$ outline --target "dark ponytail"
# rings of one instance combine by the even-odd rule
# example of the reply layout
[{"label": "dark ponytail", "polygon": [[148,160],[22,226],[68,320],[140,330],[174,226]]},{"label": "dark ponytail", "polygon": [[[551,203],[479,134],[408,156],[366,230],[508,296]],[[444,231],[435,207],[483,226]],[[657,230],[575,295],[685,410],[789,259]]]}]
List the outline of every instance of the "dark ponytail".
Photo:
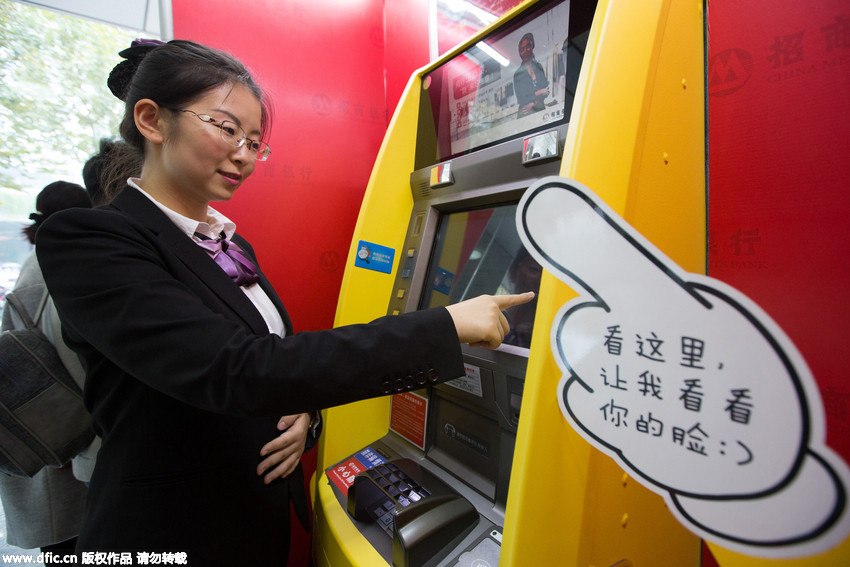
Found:
[{"label": "dark ponytail", "polygon": [[41,223],[54,213],[64,209],[77,207],[90,208],[92,204],[87,192],[83,187],[75,183],[63,181],[56,181],[45,186],[38,195],[36,199],[36,211],[29,216],[33,223],[23,229],[23,233],[31,244],[35,244],[35,234]]}]

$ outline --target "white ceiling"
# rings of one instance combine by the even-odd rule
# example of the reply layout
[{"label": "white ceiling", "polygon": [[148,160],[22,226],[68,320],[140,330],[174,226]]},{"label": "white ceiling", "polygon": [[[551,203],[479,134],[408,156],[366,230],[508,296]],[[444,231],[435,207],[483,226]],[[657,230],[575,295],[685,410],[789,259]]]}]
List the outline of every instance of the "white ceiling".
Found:
[{"label": "white ceiling", "polygon": [[143,32],[149,37],[153,36],[161,39],[168,40],[173,38],[173,29],[171,15],[171,0],[15,0],[22,3],[59,12],[83,17],[89,19]]}]

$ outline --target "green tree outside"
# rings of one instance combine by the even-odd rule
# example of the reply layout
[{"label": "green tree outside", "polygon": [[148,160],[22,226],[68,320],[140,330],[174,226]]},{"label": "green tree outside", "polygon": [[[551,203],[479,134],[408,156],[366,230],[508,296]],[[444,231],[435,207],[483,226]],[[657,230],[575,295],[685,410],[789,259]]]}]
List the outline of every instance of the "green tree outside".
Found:
[{"label": "green tree outside", "polygon": [[0,1],[0,144],[0,218],[25,218],[32,210],[35,194],[46,184],[59,179],[81,183],[81,169],[88,157],[96,152],[100,138],[117,136],[123,105],[109,92],[106,83],[109,72],[120,59],[117,54],[141,33],[6,0]]}]

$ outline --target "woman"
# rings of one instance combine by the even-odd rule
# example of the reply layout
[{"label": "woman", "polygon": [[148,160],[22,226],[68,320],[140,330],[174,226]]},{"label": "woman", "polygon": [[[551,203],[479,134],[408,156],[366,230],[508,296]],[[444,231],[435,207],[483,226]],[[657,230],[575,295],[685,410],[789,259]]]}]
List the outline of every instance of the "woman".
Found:
[{"label": "woman", "polygon": [[545,100],[549,93],[549,83],[542,65],[535,58],[533,50],[535,46],[533,33],[526,33],[520,40],[518,47],[521,63],[514,74],[514,88],[519,106],[517,117],[522,117],[545,109]]},{"label": "woman", "polygon": [[190,42],[175,40],[163,45],[134,45],[110,77],[110,89],[126,102],[121,137],[144,156],[141,173],[106,207],[55,216],[38,231],[38,256],[63,321],[69,345],[79,353],[87,368],[86,398],[97,434],[102,438],[78,551],[185,552],[191,565],[284,565],[288,554],[290,496],[306,520],[306,501],[298,465],[313,410],[391,393],[399,378],[409,389],[463,375],[460,342],[497,346],[509,329],[501,309],[530,300],[534,294],[478,298],[457,305],[326,331],[294,334],[285,308],[258,267],[251,246],[236,233],[233,223],[208,206],[211,201],[228,200],[268,154],[269,115],[263,94],[243,66],[229,55]]}]

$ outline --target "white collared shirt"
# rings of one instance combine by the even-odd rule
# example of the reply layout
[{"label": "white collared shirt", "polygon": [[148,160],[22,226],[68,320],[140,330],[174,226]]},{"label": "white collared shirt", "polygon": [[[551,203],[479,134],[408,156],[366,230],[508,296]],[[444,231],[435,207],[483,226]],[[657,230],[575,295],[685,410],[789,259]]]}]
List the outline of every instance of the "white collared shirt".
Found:
[{"label": "white collared shirt", "polygon": [[[149,199],[183,232],[196,243],[200,241],[195,232],[201,233],[213,239],[217,239],[223,231],[228,240],[235,234],[236,225],[229,219],[211,207],[208,207],[206,222],[199,222],[174,211],[162,204],[140,187],[138,178],[129,178],[127,183],[138,190]],[[265,292],[261,288],[257,282],[249,286],[239,286],[259,311],[266,323],[270,332],[285,337],[285,328],[281,315]]]}]

